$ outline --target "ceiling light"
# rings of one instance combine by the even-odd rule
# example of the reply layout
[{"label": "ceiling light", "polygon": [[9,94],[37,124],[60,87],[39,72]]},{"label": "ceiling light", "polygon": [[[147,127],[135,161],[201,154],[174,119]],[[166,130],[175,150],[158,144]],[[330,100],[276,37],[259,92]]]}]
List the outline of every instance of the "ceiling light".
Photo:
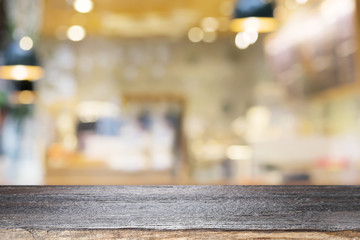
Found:
[{"label": "ceiling light", "polygon": [[255,0],[238,0],[235,9],[235,19],[231,20],[230,29],[235,32],[241,32],[245,31],[250,28],[255,29],[258,33],[267,32],[271,32],[275,30],[278,26],[276,19],[274,19],[274,8],[275,4],[271,1]]},{"label": "ceiling light", "polygon": [[84,39],[86,34],[86,33],[85,29],[82,26],[76,25],[72,26],[67,30],[67,37],[72,41],[80,41]]},{"label": "ceiling light", "polygon": [[38,60],[33,47],[28,50],[23,50],[30,47],[29,42],[27,38],[23,38],[21,42],[22,43],[16,42],[11,43],[5,50],[4,53],[4,62],[3,66],[0,66],[0,78],[10,80],[26,80],[33,81],[42,78],[43,74],[43,70],[41,66],[39,66]]},{"label": "ceiling light", "polygon": [[19,43],[20,48],[26,51],[30,50],[33,46],[33,40],[29,37],[26,36],[26,37],[21,38],[21,39]]},{"label": "ceiling light", "polygon": [[245,31],[249,28],[256,28],[257,32],[261,33],[270,32],[276,30],[278,26],[278,22],[274,18],[264,17],[253,17],[249,18],[240,18],[232,20],[230,25],[230,29],[234,32],[240,32]]},{"label": "ceiling light", "polygon": [[27,77],[29,72],[28,72],[27,68],[23,65],[16,65],[18,66],[14,66],[11,71],[11,77],[12,75],[13,79],[18,80],[25,80]]},{"label": "ceiling light", "polygon": [[81,13],[86,13],[90,12],[93,8],[93,2],[90,0],[76,0],[73,5],[75,10]]},{"label": "ceiling light", "polygon": [[300,4],[304,4],[308,2],[308,0],[296,0],[296,2]]}]

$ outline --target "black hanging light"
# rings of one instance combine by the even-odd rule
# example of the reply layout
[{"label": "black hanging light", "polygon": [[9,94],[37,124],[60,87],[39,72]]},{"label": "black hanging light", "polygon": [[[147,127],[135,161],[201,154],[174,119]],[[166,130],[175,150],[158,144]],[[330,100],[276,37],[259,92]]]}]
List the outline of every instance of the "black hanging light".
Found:
[{"label": "black hanging light", "polygon": [[27,1],[25,0],[12,0],[2,1],[0,0],[1,7],[3,8],[5,17],[2,18],[7,22],[3,25],[8,25],[9,32],[7,34],[12,40],[5,48],[3,51],[3,58],[0,64],[0,79],[14,80],[21,81],[25,80],[30,81],[34,81],[43,77],[43,68],[40,66],[35,52],[33,39],[37,39],[41,18],[40,20],[42,6],[40,0]]},{"label": "black hanging light", "polygon": [[275,5],[274,1],[264,0],[238,0],[235,7],[234,15],[234,19],[231,21],[230,28],[232,31],[236,32],[255,31],[259,33],[272,32],[277,28],[278,24],[273,14],[274,9]]},{"label": "black hanging light", "polygon": [[34,81],[42,78],[43,74],[43,70],[38,61],[35,51],[32,46],[28,51],[21,47],[20,43],[16,42],[11,42],[7,47],[4,52],[4,62],[3,66],[0,66],[0,78],[4,79],[21,81],[22,80]]}]

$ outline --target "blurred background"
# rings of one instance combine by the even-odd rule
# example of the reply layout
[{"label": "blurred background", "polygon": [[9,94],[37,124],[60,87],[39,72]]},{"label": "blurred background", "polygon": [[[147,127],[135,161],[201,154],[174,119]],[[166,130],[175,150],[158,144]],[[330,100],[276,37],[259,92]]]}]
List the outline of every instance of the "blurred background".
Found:
[{"label": "blurred background", "polygon": [[0,184],[360,184],[360,89],[358,44],[359,40],[359,1],[351,0],[96,0],[0,0]]}]

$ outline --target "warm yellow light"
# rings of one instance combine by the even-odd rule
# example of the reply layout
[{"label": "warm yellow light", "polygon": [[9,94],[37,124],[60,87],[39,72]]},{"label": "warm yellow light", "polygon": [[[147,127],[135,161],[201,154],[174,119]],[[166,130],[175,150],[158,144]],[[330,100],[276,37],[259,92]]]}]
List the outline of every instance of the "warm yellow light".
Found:
[{"label": "warm yellow light", "polygon": [[243,32],[249,29],[251,29],[255,30],[260,33],[269,32],[275,31],[278,26],[278,22],[273,18],[259,17],[252,17],[250,18],[240,18],[232,20],[230,24],[230,29],[234,32]]},{"label": "warm yellow light", "polygon": [[268,126],[269,123],[271,118],[271,114],[270,110],[266,107],[262,106],[254,106],[249,109],[248,110],[246,114],[247,121],[250,125],[255,127],[256,128],[260,128]]},{"label": "warm yellow light", "polygon": [[235,38],[235,45],[240,49],[245,49],[250,45],[251,41],[251,40],[248,34],[244,32],[241,32],[237,34]]},{"label": "warm yellow light", "polygon": [[90,0],[76,0],[73,5],[75,10],[81,13],[86,13],[90,12],[93,8],[93,2]]},{"label": "warm yellow light", "polygon": [[20,91],[18,94],[18,103],[23,104],[29,104],[34,103],[35,100],[35,96],[34,92],[26,90],[24,91]]},{"label": "warm yellow light", "polygon": [[40,66],[36,66],[14,65],[12,66],[1,66],[0,69],[0,78],[2,79],[15,80],[28,80],[30,81],[37,80],[43,77],[43,70]]},{"label": "warm yellow light", "polygon": [[252,155],[252,151],[251,147],[243,145],[233,145],[229,147],[228,147],[226,151],[226,155],[229,159],[236,160],[247,160],[251,159]]},{"label": "warm yellow light", "polygon": [[12,78],[16,80],[25,80],[28,75],[29,74],[27,69],[26,67],[22,65],[17,65],[19,66],[14,66],[14,67],[11,71]]},{"label": "warm yellow light", "polygon": [[67,37],[72,41],[80,41],[84,39],[86,35],[86,31],[85,30],[82,26],[76,25],[72,26],[67,30]]},{"label": "warm yellow light", "polygon": [[19,43],[20,48],[26,51],[31,49],[33,46],[33,40],[29,37],[26,36],[26,37],[21,38],[20,42]]},{"label": "warm yellow light", "polygon": [[248,29],[250,30],[247,30],[243,33],[247,34],[250,40],[250,44],[253,44],[257,41],[258,37],[258,32],[254,30]]},{"label": "warm yellow light", "polygon": [[193,27],[195,28],[191,28],[188,33],[188,37],[191,42],[199,42],[203,39],[204,35],[204,33],[202,29],[198,27]]},{"label": "warm yellow light", "polygon": [[244,21],[243,25],[245,29],[246,30],[250,29],[254,30],[258,30],[260,27],[261,26],[261,22],[259,18],[254,17],[251,17],[244,19]]},{"label": "warm yellow light", "polygon": [[217,30],[219,26],[219,22],[216,18],[212,17],[207,17],[203,19],[202,18],[201,25],[202,29],[207,32],[212,32]]},{"label": "warm yellow light", "polygon": [[296,0],[296,2],[300,4],[304,4],[308,2],[308,0]]}]

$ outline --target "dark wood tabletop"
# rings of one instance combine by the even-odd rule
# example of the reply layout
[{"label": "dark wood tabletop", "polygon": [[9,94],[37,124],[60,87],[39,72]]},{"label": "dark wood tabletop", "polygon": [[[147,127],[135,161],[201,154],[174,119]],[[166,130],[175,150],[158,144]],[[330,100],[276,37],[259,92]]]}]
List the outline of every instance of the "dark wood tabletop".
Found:
[{"label": "dark wood tabletop", "polygon": [[356,186],[1,186],[0,191],[0,229],[17,228],[38,229],[138,229],[171,230],[187,230],[191,229],[206,230],[234,230],[239,231],[248,230],[295,230],[318,231],[344,231],[349,230],[360,231],[360,187]]}]

